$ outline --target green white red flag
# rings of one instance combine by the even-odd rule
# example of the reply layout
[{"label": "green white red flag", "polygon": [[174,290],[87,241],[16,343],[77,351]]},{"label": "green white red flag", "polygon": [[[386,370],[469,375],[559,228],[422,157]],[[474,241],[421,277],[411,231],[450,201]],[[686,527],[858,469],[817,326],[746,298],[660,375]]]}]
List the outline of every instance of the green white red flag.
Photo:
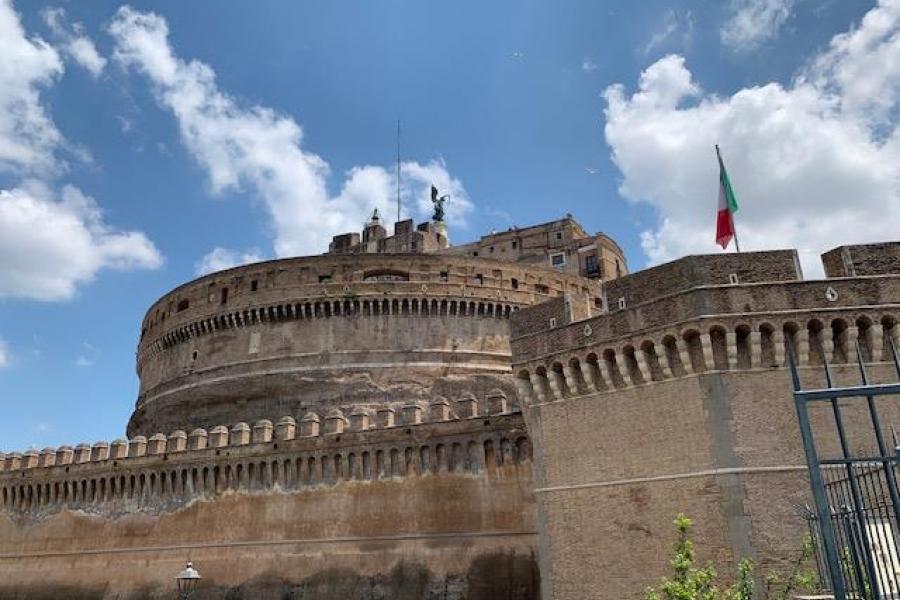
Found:
[{"label": "green white red flag", "polygon": [[723,249],[727,247],[735,236],[735,229],[733,216],[739,209],[737,201],[717,144],[716,149],[719,166],[719,186],[717,219],[716,236],[716,243],[720,245]]}]

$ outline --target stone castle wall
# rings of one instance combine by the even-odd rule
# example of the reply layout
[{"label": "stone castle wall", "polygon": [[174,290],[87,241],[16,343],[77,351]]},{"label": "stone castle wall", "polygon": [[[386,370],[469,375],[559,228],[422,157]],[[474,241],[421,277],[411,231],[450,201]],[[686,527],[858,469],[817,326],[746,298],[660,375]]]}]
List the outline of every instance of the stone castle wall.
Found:
[{"label": "stone castle wall", "polygon": [[831,278],[840,277],[851,277],[897,273],[900,269],[900,243],[893,242],[873,244],[842,246],[834,249],[822,255],[826,276]]},{"label": "stone castle wall", "polygon": [[172,593],[172,578],[188,555],[199,566],[205,579],[200,598],[320,598],[324,599],[415,598],[532,599],[538,595],[534,506],[531,491],[531,449],[520,413],[510,413],[506,397],[496,392],[480,402],[471,396],[435,401],[429,406],[410,404],[400,412],[307,414],[298,424],[292,417],[168,434],[8,455],[0,458],[0,598],[160,598]]},{"label": "stone castle wall", "polygon": [[600,301],[598,284],[548,269],[527,268],[497,261],[427,255],[363,255],[310,257],[266,262],[215,273],[177,288],[153,304],[144,320],[137,360],[141,391],[127,432],[132,436],[185,425],[209,427],[224,419],[251,420],[274,414],[291,414],[298,418],[304,411],[361,405],[373,408],[385,403],[400,404],[437,395],[456,395],[466,389],[483,393],[497,386],[512,392],[509,377],[508,317],[515,310],[564,293]]},{"label": "stone castle wall", "polygon": [[[740,268],[741,255],[693,257],[660,267],[658,273],[701,272],[710,276],[656,286],[654,273],[635,274],[615,283],[626,301],[620,306],[606,287],[609,314],[575,321],[563,301],[523,310],[512,317],[513,370],[535,451],[535,486],[541,534],[540,559],[545,599],[638,598],[667,571],[675,515],[683,511],[695,519],[700,562],[711,561],[726,577],[743,555],[763,562],[761,569],[787,562],[798,552],[806,525],[796,507],[810,501],[806,469],[785,361],[793,348],[806,386],[824,386],[823,361],[831,363],[838,384],[858,383],[857,348],[874,380],[897,378],[891,361],[892,345],[900,349],[900,276],[889,275],[809,281],[794,278],[789,255],[752,253],[745,269],[762,273],[755,283],[729,277]],[[845,407],[849,436],[858,449],[870,449],[871,439],[860,434],[869,419],[861,408]],[[822,432],[830,424],[828,411],[813,412],[813,426]],[[900,411],[884,408],[882,423],[897,422]],[[766,268],[783,274],[783,281],[766,282]]]}]

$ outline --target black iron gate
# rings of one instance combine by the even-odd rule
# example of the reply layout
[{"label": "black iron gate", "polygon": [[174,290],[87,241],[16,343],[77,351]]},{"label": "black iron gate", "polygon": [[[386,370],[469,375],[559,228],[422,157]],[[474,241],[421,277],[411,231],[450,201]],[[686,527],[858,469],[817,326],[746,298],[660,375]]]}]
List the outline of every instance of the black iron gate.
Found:
[{"label": "black iron gate", "polygon": [[[900,400],[900,383],[871,384],[859,348],[856,348],[860,384],[846,387],[835,387],[830,365],[824,360],[826,387],[821,389],[803,389],[793,352],[789,353],[795,405],[809,471],[814,507],[806,509],[822,584],[830,588],[837,600],[858,599],[873,600],[900,599],[900,493],[897,486],[897,466],[899,450],[895,434],[890,445],[885,442],[885,429],[879,414],[877,398],[887,396]],[[852,443],[847,431],[847,413],[855,410],[854,432],[860,433],[860,410],[863,414],[862,445],[857,438]],[[814,429],[809,410],[823,407],[831,414],[827,427],[820,421]],[[900,361],[892,339],[890,345],[896,375],[900,380]]]}]

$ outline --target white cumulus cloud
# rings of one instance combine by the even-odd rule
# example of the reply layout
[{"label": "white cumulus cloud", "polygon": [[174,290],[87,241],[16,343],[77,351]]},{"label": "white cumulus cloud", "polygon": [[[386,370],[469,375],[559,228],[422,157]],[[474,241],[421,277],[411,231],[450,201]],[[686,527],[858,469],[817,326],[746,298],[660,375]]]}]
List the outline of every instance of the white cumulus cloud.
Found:
[{"label": "white cumulus cloud", "polygon": [[746,51],[757,47],[769,40],[774,38],[790,16],[796,0],[731,0],[728,10],[729,16],[720,29],[720,39],[723,44],[737,51]]},{"label": "white cumulus cloud", "polygon": [[151,241],[142,233],[134,231],[119,231],[106,224],[96,202],[72,186],[65,186],[57,198],[48,187],[36,182],[27,182],[21,187],[0,191],[0,296],[44,300],[64,300],[73,297],[78,284],[91,281],[100,269],[130,270],[139,268],[152,269],[161,266],[162,257]]},{"label": "white cumulus cloud", "polygon": [[[86,152],[70,145],[58,131],[41,100],[41,91],[54,83],[64,68],[56,50],[41,39],[28,37],[9,0],[0,0],[0,156],[0,170],[11,174],[20,182],[0,191],[0,297],[45,300],[64,300],[72,297],[80,283],[89,282],[100,269],[157,268],[163,260],[154,245],[140,232],[118,230],[107,224],[97,203],[73,186],[64,186],[58,191],[54,179],[67,169],[56,153],[62,148],[83,156]],[[62,28],[62,13],[51,13],[50,23]]]},{"label": "white cumulus cloud", "polygon": [[84,32],[84,26],[80,23],[68,24],[64,9],[60,8],[46,8],[41,13],[42,18],[57,40],[60,47],[70,58],[87,70],[96,78],[101,74],[107,63],[106,59],[100,55],[93,42]]},{"label": "white cumulus cloud", "polygon": [[63,65],[56,50],[40,38],[28,38],[9,0],[0,0],[0,89],[0,171],[19,171],[52,172],[59,169],[55,151],[63,141],[62,136],[40,102],[40,92],[63,73]]},{"label": "white cumulus cloud", "polygon": [[2,339],[0,339],[0,368],[3,368],[9,365],[11,358],[6,342]]},{"label": "white cumulus cloud", "polygon": [[242,265],[261,261],[265,259],[257,249],[253,249],[243,252],[219,247],[217,247],[202,257],[195,265],[195,271],[198,276]]},{"label": "white cumulus cloud", "polygon": [[[743,249],[798,247],[806,274],[821,274],[818,253],[841,244],[900,238],[900,181],[900,136],[895,119],[872,119],[870,112],[895,116],[898,104],[898,74],[893,65],[900,64],[900,23],[899,0],[882,0],[851,32],[834,38],[830,48],[813,60],[810,67],[789,86],[773,83],[742,89],[725,98],[702,91],[680,56],[669,55],[642,72],[637,91],[629,96],[622,85],[607,87],[605,137],[623,177],[619,192],[630,201],[650,204],[659,212],[659,224],[642,234],[642,245],[652,264],[688,254],[716,251],[713,241],[718,178],[713,144],[720,144],[741,208],[735,220]],[[859,98],[845,74],[858,69],[880,71],[866,84],[876,98]]]},{"label": "white cumulus cloud", "polygon": [[[178,57],[169,42],[167,21],[156,14],[139,12],[126,6],[119,9],[109,29],[115,41],[114,59],[127,68],[133,68],[147,77],[160,103],[173,113],[179,125],[182,141],[208,175],[213,194],[229,189],[247,189],[262,198],[269,213],[275,234],[274,247],[277,256],[323,252],[333,234],[359,230],[375,206],[388,215],[394,202],[396,182],[391,168],[369,165],[349,170],[339,193],[333,197],[328,191],[329,165],[323,158],[303,148],[303,130],[293,118],[262,106],[244,106],[218,87],[213,69],[207,64]],[[447,217],[459,224],[471,210],[471,203],[461,183],[449,175],[444,162],[437,160],[423,165],[412,162],[404,164],[402,196],[405,206],[420,218],[428,216],[428,191],[432,182],[443,187],[442,193],[452,193]]]},{"label": "white cumulus cloud", "polygon": [[817,86],[833,93],[840,103],[842,112],[862,119],[874,125],[889,124],[897,118],[897,102],[900,95],[900,0],[881,0],[876,7],[867,13],[858,27],[836,36],[831,40],[828,50],[817,57],[807,77],[813,80]]}]

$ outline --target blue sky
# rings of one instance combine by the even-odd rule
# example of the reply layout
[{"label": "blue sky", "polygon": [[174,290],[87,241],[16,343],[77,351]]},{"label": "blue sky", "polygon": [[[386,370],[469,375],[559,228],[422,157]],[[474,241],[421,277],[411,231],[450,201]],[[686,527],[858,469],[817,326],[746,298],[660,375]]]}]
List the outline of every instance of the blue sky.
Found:
[{"label": "blue sky", "polygon": [[676,2],[257,2],[78,3],[0,0],[0,405],[0,451],[120,437],[137,395],[134,355],[142,313],[157,297],[201,271],[245,260],[325,251],[329,236],[357,227],[373,205],[391,210],[397,118],[401,118],[405,216],[425,217],[425,192],[432,181],[450,192],[451,240],[467,241],[491,230],[546,221],[570,212],[589,230],[609,233],[624,247],[632,270],[689,253],[719,251],[713,242],[716,175],[712,144],[721,143],[739,199],[738,229],[746,248],[799,247],[807,274],[817,276],[815,255],[841,243],[900,237],[897,220],[871,218],[879,211],[899,210],[900,1],[745,0]]}]

